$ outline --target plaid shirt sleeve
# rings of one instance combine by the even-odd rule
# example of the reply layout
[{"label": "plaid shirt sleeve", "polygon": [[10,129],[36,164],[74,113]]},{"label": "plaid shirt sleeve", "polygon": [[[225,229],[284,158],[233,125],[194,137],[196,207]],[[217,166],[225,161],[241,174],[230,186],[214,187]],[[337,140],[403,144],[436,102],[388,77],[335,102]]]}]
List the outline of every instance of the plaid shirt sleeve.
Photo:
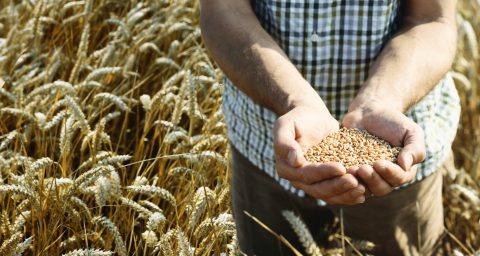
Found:
[{"label": "plaid shirt sleeve", "polygon": [[[385,44],[397,30],[400,13],[400,0],[358,1],[336,1],[252,0],[251,4],[262,26],[276,41],[289,57],[292,62],[321,97],[334,117],[340,120],[347,111],[350,102],[367,77],[369,66]],[[246,95],[235,87],[227,77],[225,81],[225,88],[222,106],[228,129],[228,136],[232,145],[255,165],[275,179],[286,189],[303,197],[304,192],[296,189],[286,180],[279,177],[275,170],[273,147],[273,125],[277,117],[273,112],[256,104]],[[422,179],[435,171],[448,155],[455,135],[460,113],[459,99],[452,79],[447,75],[430,93],[408,111],[407,116],[424,128],[427,153],[426,159],[419,167],[415,181]]]}]

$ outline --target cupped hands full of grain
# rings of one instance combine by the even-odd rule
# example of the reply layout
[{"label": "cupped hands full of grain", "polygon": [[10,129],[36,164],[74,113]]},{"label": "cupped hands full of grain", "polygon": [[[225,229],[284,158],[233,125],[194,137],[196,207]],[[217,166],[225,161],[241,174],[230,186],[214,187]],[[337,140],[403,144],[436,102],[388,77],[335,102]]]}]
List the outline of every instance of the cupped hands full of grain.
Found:
[{"label": "cupped hands full of grain", "polygon": [[305,154],[305,158],[310,162],[318,162],[322,163],[329,162],[337,162],[341,163],[347,168],[364,165],[373,165],[373,163],[379,160],[387,160],[395,162],[401,149],[400,147],[395,147],[386,141],[375,136],[364,130],[353,128],[347,128],[343,127],[338,131],[327,136],[318,144],[308,149]]}]

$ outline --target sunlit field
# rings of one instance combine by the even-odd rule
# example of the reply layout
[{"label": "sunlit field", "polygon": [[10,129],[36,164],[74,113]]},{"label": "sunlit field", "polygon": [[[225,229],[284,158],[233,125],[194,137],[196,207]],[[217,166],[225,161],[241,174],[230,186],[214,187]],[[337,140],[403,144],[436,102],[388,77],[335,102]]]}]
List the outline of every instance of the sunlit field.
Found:
[{"label": "sunlit field", "polygon": [[[202,43],[199,25],[199,1],[165,0],[125,1],[115,0],[20,0],[12,1],[0,0],[0,255],[239,255],[229,198],[229,151],[221,108],[222,74],[210,58]],[[446,232],[441,245],[447,255],[469,255],[480,252],[480,182],[480,128],[479,51],[477,39],[480,35],[480,1],[461,0],[458,13],[459,35],[458,53],[452,72],[462,100],[462,118],[454,148],[456,165],[445,170],[444,202]],[[340,255],[348,251],[356,255],[358,247],[367,245],[342,236],[338,219],[334,224],[329,244],[316,244],[314,252],[318,255]],[[301,229],[301,220],[294,215],[285,214],[296,226],[297,231]]]}]

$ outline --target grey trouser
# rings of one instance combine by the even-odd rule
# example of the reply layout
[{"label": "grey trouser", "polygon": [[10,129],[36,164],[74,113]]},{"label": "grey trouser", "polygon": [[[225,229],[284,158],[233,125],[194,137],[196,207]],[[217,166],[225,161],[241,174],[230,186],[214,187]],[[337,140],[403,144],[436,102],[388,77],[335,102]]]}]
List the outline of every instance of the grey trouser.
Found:
[{"label": "grey trouser", "polygon": [[329,234],[327,225],[332,222],[334,215],[339,213],[339,209],[343,207],[343,218],[346,235],[355,239],[371,241],[376,245],[373,255],[429,255],[438,239],[444,231],[443,220],[442,191],[442,176],[438,171],[421,181],[395,191],[383,197],[372,197],[367,199],[365,203],[353,206],[336,206],[322,207],[317,205],[316,200],[308,196],[301,198],[287,191],[274,180],[250,162],[232,146],[232,164],[233,174],[231,188],[233,207],[233,212],[237,227],[237,234],[241,250],[248,255],[293,255],[291,251],[276,238],[244,214],[244,210],[256,217],[278,234],[283,236],[301,252],[305,253],[296,235],[281,214],[282,210],[292,210],[303,219],[315,239],[321,243],[326,241]]}]

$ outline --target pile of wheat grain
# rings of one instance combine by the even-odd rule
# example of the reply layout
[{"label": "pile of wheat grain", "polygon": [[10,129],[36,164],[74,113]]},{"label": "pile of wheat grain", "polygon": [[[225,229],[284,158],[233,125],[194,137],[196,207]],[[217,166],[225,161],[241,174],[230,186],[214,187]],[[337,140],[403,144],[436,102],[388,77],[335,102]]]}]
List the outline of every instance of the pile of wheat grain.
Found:
[{"label": "pile of wheat grain", "polygon": [[[198,23],[198,1],[143,0],[139,1],[91,0],[20,0],[7,2],[0,6],[0,163],[0,255],[187,255],[238,254],[234,225],[229,204],[227,159],[228,151],[221,109],[221,73],[213,64],[202,45]],[[479,248],[478,176],[480,148],[478,142],[480,132],[478,124],[478,48],[474,29],[480,26],[478,1],[463,1],[460,15],[460,49],[453,74],[461,92],[463,108],[462,129],[454,149],[466,171],[460,171],[446,192],[446,226],[453,234],[447,252],[458,251],[470,254]],[[315,244],[297,216],[283,213],[313,253],[329,253]]]},{"label": "pile of wheat grain", "polygon": [[397,156],[400,151],[400,147],[393,147],[386,141],[381,139],[376,136],[369,133],[367,131],[354,128],[343,128],[327,136],[318,144],[308,149],[305,153],[306,159],[310,162],[318,162],[322,163],[331,162],[338,162],[343,164],[346,168],[364,165],[373,165],[373,163],[379,160],[388,160],[396,163]]}]

